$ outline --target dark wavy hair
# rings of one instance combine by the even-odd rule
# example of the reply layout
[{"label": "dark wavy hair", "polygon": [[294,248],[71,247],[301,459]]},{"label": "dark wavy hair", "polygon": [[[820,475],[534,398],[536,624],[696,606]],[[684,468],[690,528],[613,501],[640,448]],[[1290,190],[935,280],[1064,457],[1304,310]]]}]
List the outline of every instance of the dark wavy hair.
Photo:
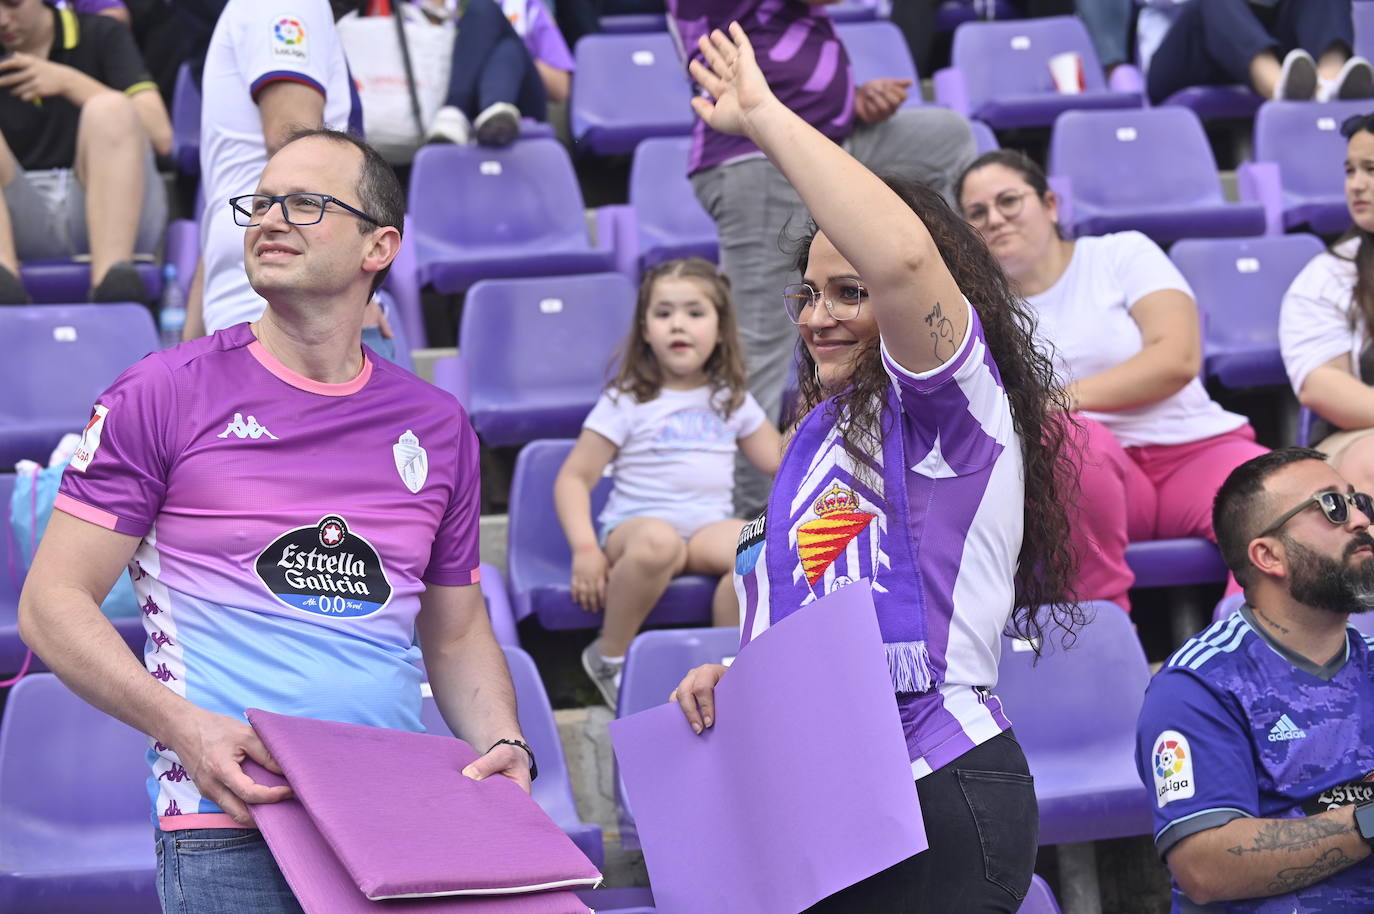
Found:
[{"label": "dark wavy hair", "polygon": [[[1352,223],[1351,228],[1334,242],[1328,250],[1338,258],[1353,261],[1356,269],[1356,279],[1352,296],[1354,306],[1349,317],[1352,330],[1363,320],[1365,326],[1374,328],[1374,234]],[[1358,132],[1368,132],[1374,134],[1374,113],[1367,115],[1357,115],[1347,119],[1341,126],[1342,135],[1349,141]],[[1359,238],[1359,243],[1352,257],[1339,253],[1334,249],[1353,238]]]},{"label": "dark wavy hair", "polygon": [[704,258],[692,257],[667,261],[652,268],[645,274],[639,289],[633,323],[620,349],[620,368],[609,389],[631,394],[638,403],[648,402],[658,397],[663,385],[662,369],[644,336],[648,311],[653,301],[654,287],[661,278],[693,279],[714,305],[718,320],[718,343],[704,365],[704,370],[713,393],[712,401],[726,419],[743,404],[748,388],[728,279]]},{"label": "dark wavy hair", "polygon": [[[889,177],[882,179],[921,218],[957,284],[979,315],[988,347],[998,367],[1024,457],[1023,539],[1015,577],[1016,606],[1007,631],[1030,642],[1039,653],[1047,626],[1058,625],[1066,645],[1085,618],[1073,591],[1078,563],[1070,543],[1067,505],[1077,501],[1077,474],[1072,459],[1072,418],[1051,361],[1035,342],[1033,313],[1016,294],[979,235],[930,186]],[[892,429],[896,418],[887,412],[890,383],[875,339],[853,353],[850,387],[829,399],[817,379],[816,364],[804,344],[799,344],[798,376],[802,415],[827,402],[848,450],[869,453]],[[817,227],[812,222],[801,240],[796,265],[804,276]]]},{"label": "dark wavy hair", "polygon": [[[954,199],[962,209],[962,189],[966,180],[970,174],[987,166],[998,165],[1018,173],[1029,186],[1041,202],[1045,202],[1050,190],[1047,177],[1043,169],[1023,151],[1011,149],[1001,149],[990,151],[979,156],[961,172],[954,184]],[[1057,220],[1054,224],[1056,235],[1062,240],[1066,237],[1063,228]]]}]

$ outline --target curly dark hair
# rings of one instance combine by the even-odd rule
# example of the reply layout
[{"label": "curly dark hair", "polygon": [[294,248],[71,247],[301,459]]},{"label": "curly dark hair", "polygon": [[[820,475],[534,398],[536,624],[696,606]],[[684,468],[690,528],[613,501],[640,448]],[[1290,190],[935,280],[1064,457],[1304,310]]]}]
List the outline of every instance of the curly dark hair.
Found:
[{"label": "curly dark hair", "polygon": [[[1374,327],[1374,234],[1353,223],[1349,229],[1327,248],[1335,257],[1353,262],[1356,269],[1356,280],[1352,292],[1353,306],[1349,316],[1350,327],[1354,330],[1362,321],[1365,327]],[[1341,126],[1342,135],[1349,141],[1359,132],[1374,132],[1374,112],[1373,114],[1348,118]],[[1338,253],[1336,249],[1352,238],[1358,238],[1359,242],[1353,255]]]},{"label": "curly dark hair", "polygon": [[[1073,592],[1078,562],[1070,541],[1067,506],[1077,501],[1077,475],[1072,458],[1074,423],[1050,358],[1036,345],[1034,313],[1015,292],[979,235],[931,187],[904,179],[885,177],[884,182],[923,220],[956,283],[979,314],[987,344],[999,370],[1023,453],[1025,472],[1024,532],[1015,579],[1016,607],[1008,624],[1008,632],[1031,643],[1039,654],[1047,626],[1059,626],[1066,645],[1085,618]],[[868,453],[889,432],[896,418],[887,413],[889,380],[875,340],[854,351],[848,388],[829,399],[817,379],[816,364],[804,344],[799,344],[800,415],[827,401],[848,450]],[[812,222],[799,246],[796,265],[804,276],[817,227]]]},{"label": "curly dark hair", "polygon": [[710,262],[700,256],[666,261],[650,269],[644,276],[639,289],[633,323],[619,350],[620,368],[608,388],[630,394],[641,404],[659,397],[663,382],[662,369],[644,336],[648,312],[653,300],[654,287],[660,278],[694,279],[715,308],[718,319],[718,343],[703,367],[717,408],[727,420],[744,402],[748,387],[728,279]]}]

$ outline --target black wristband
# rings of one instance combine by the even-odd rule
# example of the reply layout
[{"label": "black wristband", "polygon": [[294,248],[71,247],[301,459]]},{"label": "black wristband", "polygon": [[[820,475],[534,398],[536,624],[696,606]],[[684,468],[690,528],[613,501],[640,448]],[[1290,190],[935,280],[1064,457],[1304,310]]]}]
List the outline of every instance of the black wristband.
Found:
[{"label": "black wristband", "polygon": [[528,744],[520,740],[510,739],[501,739],[496,741],[488,751],[488,753],[500,745],[510,745],[518,747],[524,750],[528,754],[531,777],[531,782],[538,777],[538,769],[534,753]]}]

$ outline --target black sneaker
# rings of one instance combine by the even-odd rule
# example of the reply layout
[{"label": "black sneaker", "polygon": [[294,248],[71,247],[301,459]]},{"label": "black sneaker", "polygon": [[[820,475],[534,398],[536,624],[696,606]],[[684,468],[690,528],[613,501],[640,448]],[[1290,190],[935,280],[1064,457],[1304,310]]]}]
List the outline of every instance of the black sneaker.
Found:
[{"label": "black sneaker", "polygon": [[506,146],[518,139],[521,126],[519,109],[507,102],[498,102],[489,106],[481,112],[473,123],[477,143],[486,146]]},{"label": "black sneaker", "polygon": [[97,303],[132,302],[146,305],[150,303],[150,298],[143,280],[133,263],[129,261],[119,261],[112,265],[98,284],[90,291],[90,302]]}]

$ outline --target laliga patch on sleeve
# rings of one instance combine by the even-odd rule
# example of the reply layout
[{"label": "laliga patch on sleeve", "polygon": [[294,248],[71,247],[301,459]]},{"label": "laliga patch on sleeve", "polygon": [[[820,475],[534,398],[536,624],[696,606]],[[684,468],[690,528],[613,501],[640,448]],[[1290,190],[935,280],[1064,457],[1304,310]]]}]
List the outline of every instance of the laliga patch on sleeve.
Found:
[{"label": "laliga patch on sleeve", "polygon": [[272,55],[275,60],[297,64],[305,64],[308,60],[308,54],[305,28],[299,16],[290,15],[276,15],[271,18],[271,39]]},{"label": "laliga patch on sleeve", "polygon": [[84,430],[79,444],[69,465],[76,470],[84,473],[98,450],[100,445],[104,422],[109,410],[105,406],[97,404],[94,408],[92,417]]},{"label": "laliga patch on sleeve", "polygon": [[1195,781],[1192,751],[1185,736],[1175,730],[1165,730],[1156,738],[1152,761],[1157,802],[1160,809],[1172,801],[1194,797],[1195,792]]}]

